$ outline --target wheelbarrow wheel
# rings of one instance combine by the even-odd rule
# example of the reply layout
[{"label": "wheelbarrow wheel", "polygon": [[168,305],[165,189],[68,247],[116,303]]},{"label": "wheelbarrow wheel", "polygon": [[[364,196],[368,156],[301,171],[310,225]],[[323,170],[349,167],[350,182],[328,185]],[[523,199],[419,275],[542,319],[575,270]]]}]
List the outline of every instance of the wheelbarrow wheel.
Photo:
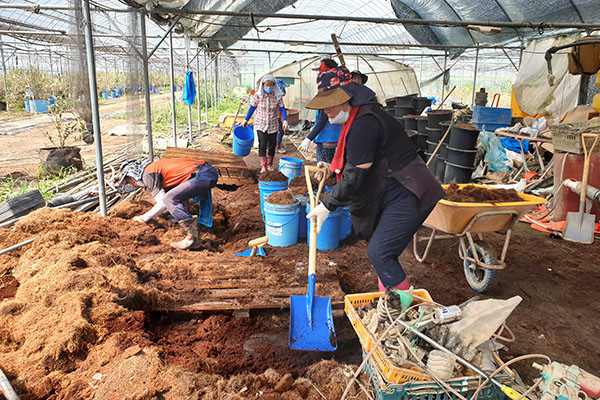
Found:
[{"label": "wheelbarrow wheel", "polygon": [[[483,268],[468,260],[464,260],[464,271],[467,281],[472,289],[477,292],[481,292],[485,291],[495,274],[495,270]],[[497,258],[493,250],[489,244],[485,242],[477,242],[475,246],[479,260],[487,264],[493,265],[497,263]],[[470,258],[473,258],[472,250],[469,247],[467,253]]]}]

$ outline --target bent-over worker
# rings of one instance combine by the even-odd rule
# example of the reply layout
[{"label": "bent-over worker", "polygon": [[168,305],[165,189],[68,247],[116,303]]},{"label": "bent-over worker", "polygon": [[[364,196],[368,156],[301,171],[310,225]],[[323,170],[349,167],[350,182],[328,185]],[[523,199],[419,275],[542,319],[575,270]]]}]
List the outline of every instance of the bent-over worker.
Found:
[{"label": "bent-over worker", "polygon": [[184,205],[189,199],[207,194],[217,184],[218,173],[213,166],[202,160],[179,158],[171,159],[163,159],[150,163],[137,160],[130,160],[123,163],[120,170],[122,178],[118,188],[119,193],[125,193],[130,191],[134,188],[140,187],[149,189],[156,203],[149,211],[132,219],[135,221],[145,223],[151,219],[167,211],[181,227],[186,236],[183,240],[171,244],[174,248],[187,249],[193,246],[198,239],[197,218],[192,216]]},{"label": "bent-over worker", "polygon": [[330,170],[337,174],[338,182],[317,207],[308,214],[306,218],[317,217],[317,233],[330,212],[349,204],[354,232],[368,241],[368,256],[379,278],[379,289],[391,288],[407,290],[410,286],[398,258],[438,201],[444,197],[444,191],[419,156],[401,125],[384,111],[381,105],[377,103],[374,92],[362,84],[351,82],[351,73],[343,65],[334,71],[322,74],[319,86],[326,88],[312,99],[306,107],[310,109],[323,109],[332,123],[344,123]]}]

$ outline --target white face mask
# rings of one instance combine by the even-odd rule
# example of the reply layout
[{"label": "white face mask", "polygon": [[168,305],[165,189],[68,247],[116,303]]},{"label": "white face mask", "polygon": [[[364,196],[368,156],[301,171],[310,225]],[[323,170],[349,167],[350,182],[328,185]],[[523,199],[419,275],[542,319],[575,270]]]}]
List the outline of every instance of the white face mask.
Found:
[{"label": "white face mask", "polygon": [[349,116],[349,111],[340,110],[340,111],[335,117],[331,118],[329,118],[329,123],[334,124],[343,124],[348,120]]}]

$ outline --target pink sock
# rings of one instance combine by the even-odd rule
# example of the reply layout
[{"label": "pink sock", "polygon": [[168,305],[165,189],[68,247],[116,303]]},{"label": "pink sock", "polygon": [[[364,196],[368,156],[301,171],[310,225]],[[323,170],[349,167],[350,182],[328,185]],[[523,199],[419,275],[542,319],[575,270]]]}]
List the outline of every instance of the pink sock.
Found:
[{"label": "pink sock", "polygon": [[[399,290],[407,290],[411,287],[407,279],[405,278],[402,282],[392,288],[392,289]],[[378,276],[378,287],[380,291],[385,291],[386,289],[382,282]]]}]

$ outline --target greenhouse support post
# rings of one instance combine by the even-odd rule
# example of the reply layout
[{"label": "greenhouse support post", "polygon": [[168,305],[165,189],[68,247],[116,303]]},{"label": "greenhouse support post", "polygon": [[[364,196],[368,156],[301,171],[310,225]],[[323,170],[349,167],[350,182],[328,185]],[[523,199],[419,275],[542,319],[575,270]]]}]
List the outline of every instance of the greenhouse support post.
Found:
[{"label": "greenhouse support post", "polygon": [[[193,139],[192,126],[191,105],[188,104],[187,109],[188,107],[188,129],[190,145],[192,143]],[[191,71],[190,65],[189,54],[189,41],[186,37],[185,53],[186,69],[185,68],[186,74],[186,78],[187,76],[187,72]]]},{"label": "greenhouse support post", "polygon": [[172,126],[173,136],[174,142],[174,146],[177,147],[177,130],[176,115],[175,96],[174,89],[175,91],[174,76],[174,63],[173,44],[172,31],[169,35],[169,42],[170,50],[169,54],[170,64],[170,80],[171,102]]},{"label": "greenhouse support post", "polygon": [[218,53],[215,54],[214,65],[215,77],[214,81],[215,93],[215,105],[218,107],[220,104],[220,92],[218,91],[219,77],[219,72]]},{"label": "greenhouse support post", "polygon": [[92,113],[93,131],[96,160],[98,183],[100,212],[103,217],[107,216],[106,198],[103,161],[98,100],[98,95],[96,77],[96,70],[93,43],[91,19],[89,0],[83,0],[83,6],[85,25],[85,37],[90,93],[90,97]]},{"label": "greenhouse support post", "polygon": [[476,104],[474,103],[475,99],[476,87],[477,79],[478,65],[479,49],[476,49],[476,53],[474,69],[473,83],[472,96],[472,101],[471,105],[472,107]]},{"label": "greenhouse support post", "polygon": [[6,110],[9,111],[8,98],[7,83],[7,79],[6,62],[4,56],[4,48],[3,43],[0,36],[0,53],[2,64],[3,73],[4,93],[4,99],[6,103]]},{"label": "greenhouse support post", "polygon": [[197,95],[197,108],[198,118],[197,116],[198,122],[198,133],[202,132],[201,131],[201,112],[200,91],[200,63],[199,59],[200,49],[198,45],[197,49],[196,58],[196,72],[197,82],[196,89]]},{"label": "greenhouse support post", "polygon": [[207,67],[208,69],[207,60],[207,51],[205,48],[203,52],[204,54],[204,94],[205,112],[207,124],[209,119],[208,114],[208,90]]},{"label": "greenhouse support post", "polygon": [[[442,79],[442,88],[441,99],[444,99],[445,91],[445,82],[447,63],[447,52],[444,52],[444,61]],[[443,107],[443,104],[441,104],[440,107]]]},{"label": "greenhouse support post", "polygon": [[147,54],[147,52],[146,21],[145,23],[146,11],[143,9],[140,13],[140,23],[142,39],[142,55],[144,79],[145,109],[146,107],[146,120],[148,140],[148,151],[149,161],[153,162],[153,150],[152,127],[152,121],[150,97],[149,80],[149,64]]}]

